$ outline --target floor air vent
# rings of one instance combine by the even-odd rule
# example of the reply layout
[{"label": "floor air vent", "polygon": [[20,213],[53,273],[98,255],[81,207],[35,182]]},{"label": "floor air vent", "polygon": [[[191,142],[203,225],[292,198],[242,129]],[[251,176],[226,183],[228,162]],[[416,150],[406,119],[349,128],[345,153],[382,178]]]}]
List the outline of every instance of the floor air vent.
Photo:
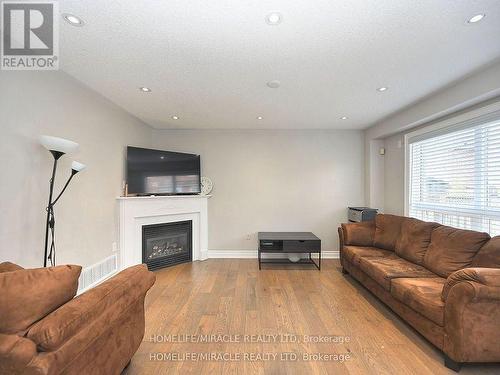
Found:
[{"label": "floor air vent", "polygon": [[78,295],[89,289],[97,285],[104,280],[116,273],[118,269],[117,259],[117,255],[114,254],[95,264],[85,268],[82,271],[79,280]]}]

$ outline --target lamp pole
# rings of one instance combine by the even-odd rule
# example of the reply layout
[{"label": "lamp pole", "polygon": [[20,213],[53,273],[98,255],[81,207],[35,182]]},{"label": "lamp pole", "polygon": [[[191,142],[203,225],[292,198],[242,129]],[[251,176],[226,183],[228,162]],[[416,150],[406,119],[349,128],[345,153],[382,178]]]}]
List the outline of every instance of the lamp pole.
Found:
[{"label": "lamp pole", "polygon": [[58,159],[65,154],[62,152],[50,150],[50,151],[54,158],[53,168],[52,175],[50,181],[49,199],[47,207],[47,216],[46,223],[45,240],[44,263],[44,267],[48,266],[47,265],[48,248],[49,230],[50,227],[53,228],[54,223],[50,221],[53,221],[53,208],[52,201],[54,186],[57,167]]},{"label": "lamp pole", "polygon": [[[40,136],[40,144],[47,149],[52,155],[54,159],[52,173],[49,185],[49,197],[47,207],[47,212],[45,234],[44,259],[43,264],[46,268],[48,258],[51,262],[51,265],[55,266],[55,223],[54,206],[60,198],[68,186],[75,174],[81,171],[87,167],[83,164],[75,161],[72,162],[71,170],[72,168],[71,174],[60,193],[55,200],[53,199],[55,182],[58,160],[67,153],[75,151],[78,147],[78,143],[66,139],[45,135]],[[51,243],[49,247],[49,235],[51,235]]]}]

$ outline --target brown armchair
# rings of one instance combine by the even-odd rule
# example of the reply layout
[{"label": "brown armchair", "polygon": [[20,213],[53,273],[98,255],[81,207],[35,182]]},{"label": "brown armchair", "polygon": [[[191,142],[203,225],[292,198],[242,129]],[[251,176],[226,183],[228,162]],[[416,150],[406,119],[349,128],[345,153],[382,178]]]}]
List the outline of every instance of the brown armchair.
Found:
[{"label": "brown armchair", "polygon": [[154,283],[156,276],[143,265],[138,265],[127,269],[96,287],[72,299],[39,320],[20,333],[0,333],[0,374],[119,374],[127,365],[141,343],[144,333],[144,299],[146,293]]}]

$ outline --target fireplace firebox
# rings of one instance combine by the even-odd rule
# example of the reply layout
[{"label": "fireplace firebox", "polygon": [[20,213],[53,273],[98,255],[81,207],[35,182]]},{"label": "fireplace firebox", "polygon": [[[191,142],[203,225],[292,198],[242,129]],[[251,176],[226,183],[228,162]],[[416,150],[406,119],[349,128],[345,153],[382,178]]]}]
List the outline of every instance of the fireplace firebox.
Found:
[{"label": "fireplace firebox", "polygon": [[153,270],[181,263],[192,261],[192,220],[177,222],[148,225],[142,226],[142,260],[148,267],[148,269]]}]

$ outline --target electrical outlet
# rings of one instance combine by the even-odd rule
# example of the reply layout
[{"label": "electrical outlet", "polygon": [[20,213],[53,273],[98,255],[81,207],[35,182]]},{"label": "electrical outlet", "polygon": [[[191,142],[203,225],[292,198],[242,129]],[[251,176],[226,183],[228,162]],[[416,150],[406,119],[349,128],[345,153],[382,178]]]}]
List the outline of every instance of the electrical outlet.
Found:
[{"label": "electrical outlet", "polygon": [[251,240],[251,234],[247,234],[246,236],[246,240],[249,241]]},{"label": "electrical outlet", "polygon": [[118,243],[114,242],[112,244],[112,252],[117,252],[117,244]]}]

